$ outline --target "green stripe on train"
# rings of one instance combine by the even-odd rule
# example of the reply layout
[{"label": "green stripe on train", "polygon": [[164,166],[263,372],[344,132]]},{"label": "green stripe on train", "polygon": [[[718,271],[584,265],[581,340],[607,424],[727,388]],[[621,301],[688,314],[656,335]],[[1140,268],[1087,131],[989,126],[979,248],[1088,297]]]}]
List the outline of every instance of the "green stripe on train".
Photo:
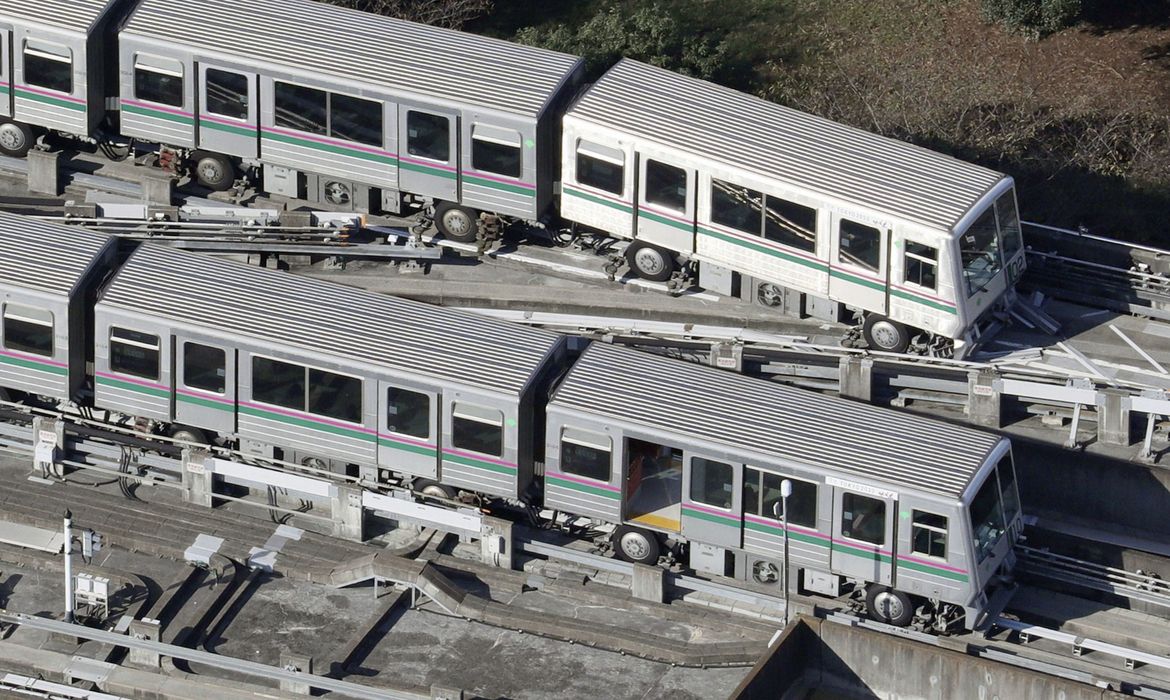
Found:
[{"label": "green stripe on train", "polygon": [[257,134],[257,130],[253,127],[249,127],[229,124],[225,124],[205,119],[200,119],[200,127],[251,138],[255,138]]},{"label": "green stripe on train", "polygon": [[463,178],[465,183],[483,186],[498,190],[530,197],[535,196],[535,188],[519,184],[502,183],[468,174],[464,174]]},{"label": "green stripe on train", "polygon": [[98,384],[107,386],[111,388],[119,389],[144,394],[156,398],[170,399],[171,392],[165,389],[152,387],[148,387],[130,382],[108,377],[99,376],[96,380]]},{"label": "green stripe on train", "polygon": [[434,458],[437,453],[437,449],[433,447],[428,447],[401,442],[385,437],[379,437],[378,442],[379,446],[403,451]]},{"label": "green stripe on train", "polygon": [[621,495],[619,493],[602,488],[585,484],[582,484],[552,476],[548,476],[547,479],[548,484],[593,495],[614,499],[620,499]]},{"label": "green stripe on train", "polygon": [[739,527],[741,521],[733,516],[727,516],[710,513],[694,509],[684,507],[681,513],[685,516],[694,518],[725,526]]},{"label": "green stripe on train", "polygon": [[461,465],[511,476],[515,475],[517,471],[515,468],[488,462],[474,458],[456,455],[445,452],[443,457],[444,461],[452,462]]},{"label": "green stripe on train", "polygon": [[395,156],[370,152],[351,148],[336,144],[330,144],[270,131],[264,131],[262,137],[271,140],[339,155],[347,156],[387,165],[397,165],[404,167]]},{"label": "green stripe on train", "polygon": [[0,356],[0,363],[15,366],[24,369],[30,369],[60,376],[68,375],[67,368],[48,364],[28,359],[5,356]]},{"label": "green stripe on train", "polygon": [[88,109],[84,103],[78,103],[66,100],[24,90],[17,88],[15,93],[18,98],[24,98],[55,106],[66,108],[71,110],[84,112]]},{"label": "green stripe on train", "polygon": [[195,120],[190,116],[180,115],[144,107],[123,103],[122,110],[129,113],[172,122],[185,126],[193,126]]},{"label": "green stripe on train", "polygon": [[176,394],[177,401],[194,405],[206,408],[210,408],[227,412],[232,412],[236,409],[233,403],[226,403],[201,397],[182,394]]}]

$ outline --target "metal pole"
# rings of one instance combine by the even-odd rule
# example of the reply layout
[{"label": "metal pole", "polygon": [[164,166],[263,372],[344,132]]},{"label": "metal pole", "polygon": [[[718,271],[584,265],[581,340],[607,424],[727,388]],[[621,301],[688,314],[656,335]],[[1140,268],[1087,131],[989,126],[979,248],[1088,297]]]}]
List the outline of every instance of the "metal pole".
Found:
[{"label": "metal pole", "polygon": [[792,492],[792,481],[785,479],[781,481],[782,525],[784,535],[783,548],[783,557],[784,617],[784,626],[787,627],[789,620],[789,550],[789,536],[787,524],[787,501]]},{"label": "metal pole", "polygon": [[64,540],[63,550],[64,554],[65,586],[65,621],[71,624],[74,620],[74,607],[71,552],[72,546],[71,524],[72,512],[67,509],[64,514],[64,524],[63,528]]}]

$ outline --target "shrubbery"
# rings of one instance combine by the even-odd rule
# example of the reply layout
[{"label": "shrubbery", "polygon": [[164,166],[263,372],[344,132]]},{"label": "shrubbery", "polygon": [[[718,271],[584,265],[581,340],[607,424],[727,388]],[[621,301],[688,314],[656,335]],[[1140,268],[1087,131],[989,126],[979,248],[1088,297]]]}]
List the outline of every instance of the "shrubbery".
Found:
[{"label": "shrubbery", "polygon": [[985,21],[1001,23],[1012,30],[1041,36],[1057,32],[1074,24],[1081,19],[1085,9],[1083,0],[981,0],[981,15]]}]

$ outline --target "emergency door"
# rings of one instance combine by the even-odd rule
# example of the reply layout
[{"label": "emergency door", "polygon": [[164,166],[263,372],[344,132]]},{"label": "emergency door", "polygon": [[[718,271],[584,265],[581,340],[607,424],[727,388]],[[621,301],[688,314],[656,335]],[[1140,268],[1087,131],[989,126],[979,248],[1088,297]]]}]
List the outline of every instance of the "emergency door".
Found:
[{"label": "emergency door", "polygon": [[378,384],[378,465],[394,471],[435,480],[439,479],[439,461],[438,438],[441,434],[439,420],[439,397],[437,393],[412,389],[382,381]]},{"label": "emergency door", "polygon": [[0,29],[0,117],[12,117],[13,84],[12,75],[13,71],[11,57],[11,32],[7,29]]},{"label": "emergency door", "polygon": [[175,422],[181,424],[230,435],[236,431],[236,407],[237,391],[236,354],[234,350],[212,343],[176,335],[174,353],[174,406]]},{"label": "emergency door", "polygon": [[200,63],[198,69],[199,81],[198,104],[198,144],[201,149],[242,158],[256,158],[259,154],[259,134],[258,129],[259,105],[257,97],[258,81],[256,74],[218,66],[213,63]]},{"label": "emergency door", "polygon": [[883,227],[877,227],[834,215],[832,229],[830,259],[830,298],[867,310],[883,314],[888,314],[889,231]]},{"label": "emergency door", "polygon": [[896,538],[895,526],[897,519],[897,493],[836,479],[831,477],[826,480],[827,485],[835,487],[833,491],[833,533],[831,549],[831,568],[838,573],[882,584],[893,585],[894,553]]},{"label": "emergency door", "polygon": [[652,153],[638,151],[637,156],[638,174],[637,178],[636,239],[673,251],[686,254],[693,253],[695,244],[696,171],[674,164],[666,157],[657,157]]},{"label": "emergency door", "polygon": [[433,197],[445,201],[458,202],[460,189],[459,117],[456,112],[426,107],[399,105],[398,123],[399,163],[399,185],[401,191]]}]

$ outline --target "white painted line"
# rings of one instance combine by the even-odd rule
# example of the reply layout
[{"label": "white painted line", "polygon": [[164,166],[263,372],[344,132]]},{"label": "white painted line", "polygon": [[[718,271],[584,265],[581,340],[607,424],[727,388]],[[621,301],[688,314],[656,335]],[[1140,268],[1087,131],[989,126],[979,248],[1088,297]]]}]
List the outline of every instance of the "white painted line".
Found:
[{"label": "white painted line", "polygon": [[1110,323],[1109,328],[1134,350],[1143,358],[1147,361],[1161,374],[1168,374],[1167,370],[1118,328],[1114,325]]},{"label": "white painted line", "polygon": [[1066,352],[1076,360],[1079,364],[1087,369],[1093,374],[1103,379],[1108,379],[1091,361],[1080,352],[1069,346],[1063,342],[1058,342],[1056,345]]}]

